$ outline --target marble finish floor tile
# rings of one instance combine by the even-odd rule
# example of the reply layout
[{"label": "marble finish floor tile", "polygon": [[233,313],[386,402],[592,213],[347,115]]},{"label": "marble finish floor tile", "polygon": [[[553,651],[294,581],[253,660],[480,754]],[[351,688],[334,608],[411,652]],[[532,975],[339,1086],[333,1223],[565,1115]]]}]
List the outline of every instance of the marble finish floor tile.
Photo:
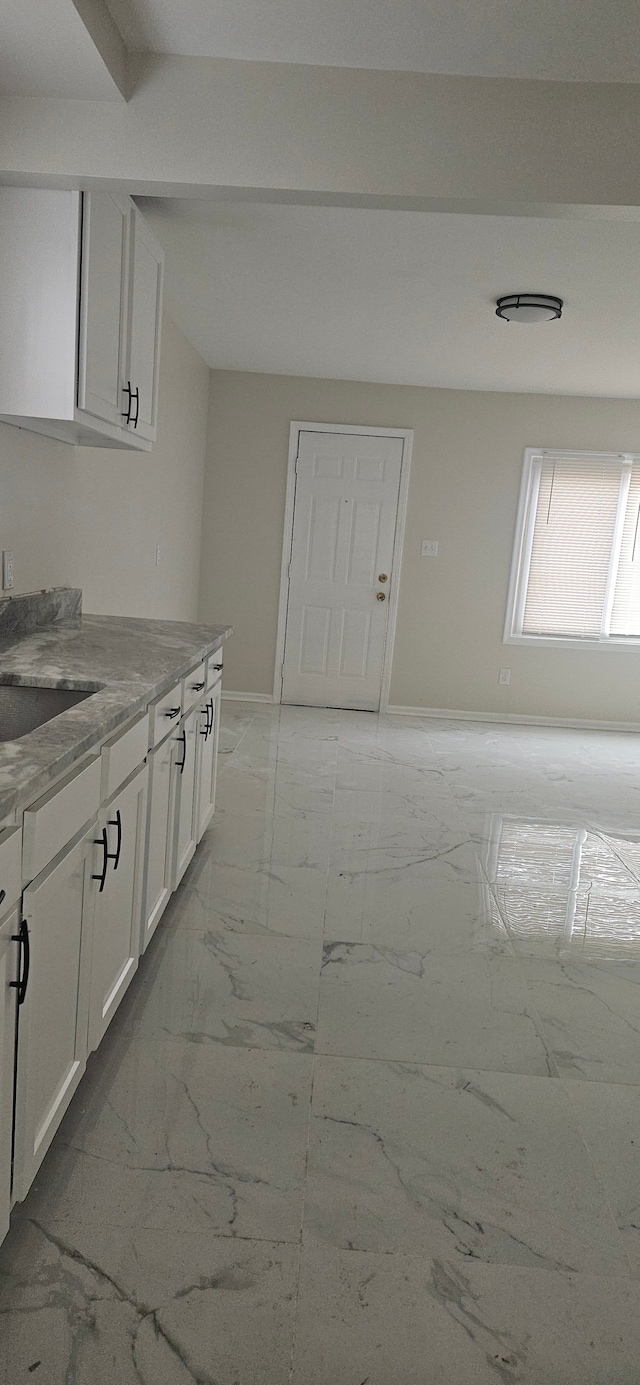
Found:
[{"label": "marble finish floor tile", "polygon": [[471,1263],[460,1265],[414,1256],[373,1254],[307,1246],[302,1257],[293,1385],[433,1385],[580,1385],[636,1385],[640,1355],[640,1284],[631,1281]]},{"label": "marble finish floor tile", "polygon": [[632,735],[472,723],[224,701],[217,813],[74,1100],[0,1254],[0,1385],[313,1385],[637,1385],[640,1349],[640,738]]},{"label": "marble finish floor tile", "polygon": [[316,1043],[316,1052],[340,1056],[370,1057],[436,1065],[465,1066],[538,1075],[557,1075],[554,1061],[545,1040],[518,962],[510,957],[464,954],[454,955],[397,950],[392,946],[336,942],[325,944]]},{"label": "marble finish floor tile", "polygon": [[560,1082],[538,1077],[335,1058],[316,1058],[312,1106],[311,1139],[305,1213],[305,1241],[328,1243],[341,1248],[384,1252],[415,1251],[461,1263],[469,1260],[631,1277],[623,1241]]},{"label": "marble finish floor tile", "polygon": [[35,1380],[44,1385],[211,1385],[288,1385],[293,1334],[298,1251],[294,1246],[227,1239],[182,1230],[118,1232],[71,1223],[61,1233],[45,1228],[35,1219],[18,1219],[0,1253],[0,1380],[6,1385]]},{"label": "marble finish floor tile", "polygon": [[212,1234],[296,1242],[300,1234],[312,1065],[310,1055],[229,1048],[179,1041],[151,1042],[110,1040],[108,1051],[95,1056],[31,1190],[27,1205],[28,1213],[48,1228],[75,1222],[119,1228],[135,1227],[168,1231],[208,1231]]},{"label": "marble finish floor tile", "polygon": [[436,873],[432,871],[421,889],[416,890],[413,880],[402,875],[381,879],[373,877],[364,881],[361,889],[345,891],[340,878],[333,871],[329,874],[324,925],[325,941],[370,943],[393,947],[397,951],[415,951],[426,956],[436,951],[456,953],[466,951],[515,955],[513,945],[497,904],[485,882],[480,879],[475,883],[448,877],[446,871]]},{"label": "marble finish floor tile", "polygon": [[168,927],[148,951],[112,1025],[114,1032],[149,1039],[180,1036],[192,1043],[210,1043],[251,1048],[270,1048],[309,1052],[313,1050],[319,990],[320,943],[306,938],[210,930],[200,931]]},{"label": "marble finish floor tile", "polygon": [[526,958],[521,963],[546,1043],[559,1073],[564,1077],[606,1082],[638,1084],[640,1077],[640,962],[581,962]]}]

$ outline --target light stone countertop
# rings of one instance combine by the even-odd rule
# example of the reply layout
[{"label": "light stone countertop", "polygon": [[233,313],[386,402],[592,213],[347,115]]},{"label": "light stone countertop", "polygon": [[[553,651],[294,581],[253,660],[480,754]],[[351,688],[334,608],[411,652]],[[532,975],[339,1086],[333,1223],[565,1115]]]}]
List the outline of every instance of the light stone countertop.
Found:
[{"label": "light stone countertop", "polygon": [[94,690],[95,694],[19,739],[0,743],[0,822],[38,797],[84,755],[151,702],[208,655],[218,650],[232,632],[232,626],[214,626],[124,617],[78,615],[70,619],[60,620],[20,636],[12,635],[0,641],[0,683]]}]

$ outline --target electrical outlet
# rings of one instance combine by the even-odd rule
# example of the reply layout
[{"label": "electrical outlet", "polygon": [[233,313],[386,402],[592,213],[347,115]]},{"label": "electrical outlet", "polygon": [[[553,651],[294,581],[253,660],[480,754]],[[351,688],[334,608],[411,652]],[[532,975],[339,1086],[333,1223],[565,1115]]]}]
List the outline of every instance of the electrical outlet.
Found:
[{"label": "electrical outlet", "polygon": [[501,668],[499,675],[499,685],[509,685],[511,676],[511,670],[507,668]]},{"label": "electrical outlet", "polygon": [[437,557],[438,553],[438,541],[428,540],[423,540],[421,546],[421,556],[430,557]]},{"label": "electrical outlet", "polygon": [[155,562],[156,566],[159,566],[161,562],[161,548],[160,544],[157,544],[155,550]]},{"label": "electrical outlet", "polygon": [[14,587],[14,566],[13,553],[10,551],[3,551],[2,558],[2,582],[3,590],[8,590]]}]

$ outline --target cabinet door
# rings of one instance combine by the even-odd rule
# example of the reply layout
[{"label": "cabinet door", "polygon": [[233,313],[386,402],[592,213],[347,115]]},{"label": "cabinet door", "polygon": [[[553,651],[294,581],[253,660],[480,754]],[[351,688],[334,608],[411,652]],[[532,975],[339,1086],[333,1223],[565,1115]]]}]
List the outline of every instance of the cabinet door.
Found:
[{"label": "cabinet door", "polygon": [[123,414],[128,398],[123,392],[125,363],[124,357],[125,345],[127,267],[131,202],[106,192],[91,192],[83,195],[78,376],[78,407],[99,418],[124,429]]},{"label": "cabinet door", "polygon": [[146,826],[147,769],[146,764],[99,815],[94,855],[93,884],[95,897],[89,1021],[89,1049],[97,1047],[136,971],[140,950],[142,883]]},{"label": "cabinet door", "polygon": [[133,392],[132,410],[128,431],[133,431],[143,438],[154,441],[156,436],[163,273],[163,253],[159,244],[135,207],[132,211],[130,250],[128,345],[126,374]]},{"label": "cabinet door", "polygon": [[8,1231],[11,1201],[11,1157],[13,1114],[13,1096],[17,993],[16,984],[18,977],[18,944],[15,940],[19,926],[19,910],[15,909],[0,928],[0,1242]]},{"label": "cabinet door", "polygon": [[149,755],[149,768],[146,858],[143,919],[141,950],[144,951],[155,931],[171,893],[172,858],[174,810],[174,753],[178,745],[175,736],[171,735]]},{"label": "cabinet door", "polygon": [[221,680],[208,692],[203,711],[203,724],[201,728],[199,773],[197,779],[196,840],[200,841],[214,814],[216,786],[221,696]]},{"label": "cabinet door", "polygon": [[178,749],[174,767],[176,801],[174,837],[174,850],[172,878],[172,889],[176,888],[194,854],[196,846],[195,830],[197,778],[197,761],[199,734],[202,719],[200,702],[182,720],[178,735]]},{"label": "cabinet door", "polygon": [[27,929],[30,956],[26,994],[19,1011],[17,1061],[14,1195],[19,1201],[24,1198],[85,1070],[87,1053],[87,1034],[93,893],[90,879],[96,831],[95,823],[84,838],[32,882],[23,894],[23,919]]}]

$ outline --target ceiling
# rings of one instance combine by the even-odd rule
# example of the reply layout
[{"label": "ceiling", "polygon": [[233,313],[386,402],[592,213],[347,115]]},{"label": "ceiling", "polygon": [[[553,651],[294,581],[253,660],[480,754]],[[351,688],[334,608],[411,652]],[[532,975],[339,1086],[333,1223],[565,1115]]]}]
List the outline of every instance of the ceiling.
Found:
[{"label": "ceiling", "polygon": [[75,5],[68,0],[7,0],[1,0],[0,93],[9,96],[30,96],[101,100],[121,100],[120,93]]},{"label": "ceiling", "polygon": [[184,55],[470,75],[600,82],[640,82],[640,20],[637,0],[106,0],[129,48]]},{"label": "ceiling", "polygon": [[[461,388],[632,397],[640,396],[640,226],[630,222],[572,221],[248,204],[230,204],[140,199],[165,249],[167,294],[172,315],[212,367],[230,369]],[[514,290],[551,292],[566,299],[561,321],[527,327],[503,322],[495,316],[495,298]]]}]

